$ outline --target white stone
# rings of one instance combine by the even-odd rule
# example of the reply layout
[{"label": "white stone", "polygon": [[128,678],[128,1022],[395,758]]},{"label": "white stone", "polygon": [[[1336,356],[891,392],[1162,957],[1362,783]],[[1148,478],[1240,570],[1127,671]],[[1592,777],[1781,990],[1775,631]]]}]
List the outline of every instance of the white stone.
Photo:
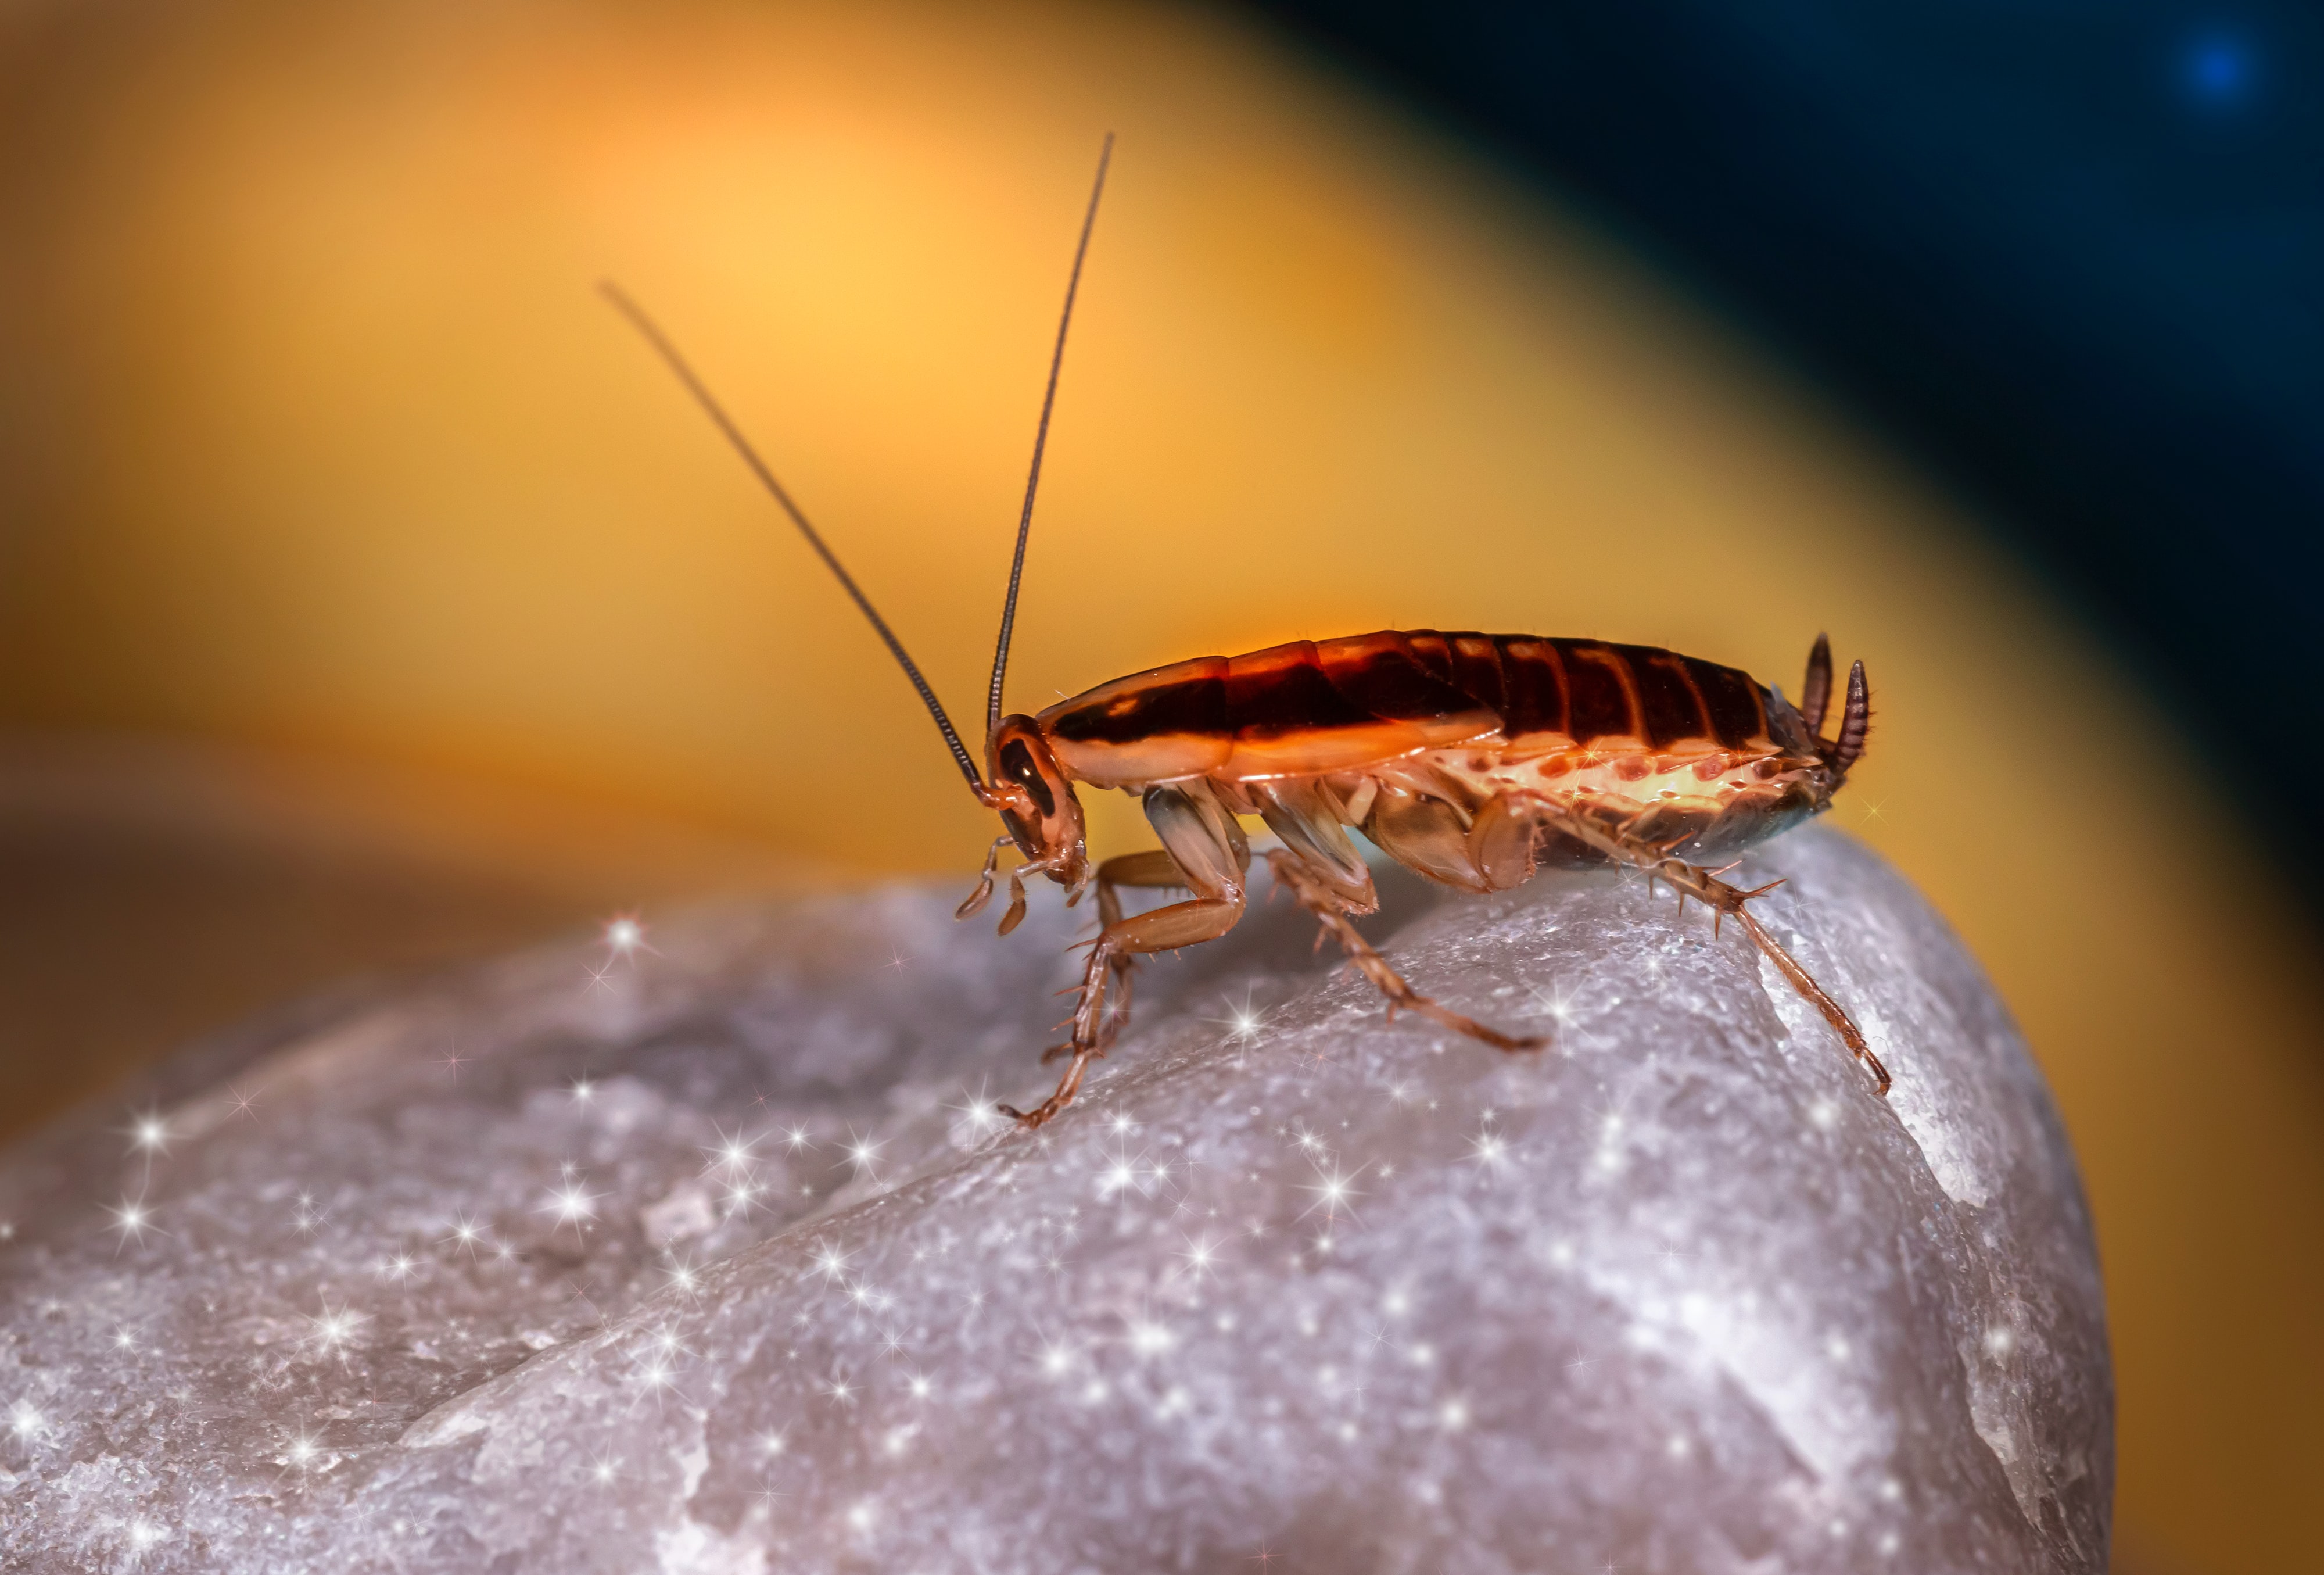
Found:
[{"label": "white stone", "polygon": [[[287,1014],[188,1052],[118,1104],[39,1136],[0,1163],[0,1563],[32,1570],[607,1571],[1221,1570],[1576,1571],[2103,1570],[2111,1487],[2111,1395],[2098,1283],[2083,1200],[2054,1110],[2004,1009],[1948,930],[1897,877],[1842,836],[1810,829],[1751,860],[1749,882],[1792,877],[1758,912],[1865,1024],[1897,1080],[1886,1102],[1745,940],[1633,877],[1552,875],[1495,900],[1434,898],[1399,883],[1372,930],[1421,987],[1501,1026],[1557,1033],[1550,1052],[1512,1058],[1383,1012],[1286,903],[1258,906],[1235,936],[1141,971],[1136,1025],[1063,1119],[1029,1136],[991,1118],[990,1101],[1038,1099],[1079,920],[1047,900],[1015,938],[950,922],[951,890],[654,916],[655,948],[605,966],[602,942],[546,949],[322,1023]],[[152,1110],[170,1141],[138,1144],[130,1113]]]}]

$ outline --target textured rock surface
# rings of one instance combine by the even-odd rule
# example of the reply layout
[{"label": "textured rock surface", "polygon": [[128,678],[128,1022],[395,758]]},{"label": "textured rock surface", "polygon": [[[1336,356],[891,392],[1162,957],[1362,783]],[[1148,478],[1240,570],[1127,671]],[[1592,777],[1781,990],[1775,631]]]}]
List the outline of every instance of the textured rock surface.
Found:
[{"label": "textured rock surface", "polygon": [[1548,876],[1502,899],[1436,901],[1402,888],[1373,928],[1423,987],[1500,1024],[1555,1028],[1556,1050],[1512,1059],[1381,1013],[1361,981],[1308,954],[1309,924],[1277,903],[1230,940],[1144,971],[1139,1025],[1067,1116],[1033,1137],[1005,1131],[982,1101],[1034,1097],[1073,925],[1050,900],[1016,938],[949,922],[949,890],[696,913],[651,931],[651,951],[547,949],[426,991],[246,1032],[164,1069],[152,1108],[52,1130],[1,1167],[0,1538],[9,1569],[416,1570],[1119,1570],[1793,1571],[2102,1570],[2111,1483],[2111,1400],[2098,1281],[2072,1162],[2037,1072],[1978,971],[1915,894],[1855,844],[1813,829],[1775,844],[1746,873],[1794,879],[1759,910],[1859,1017],[1898,1079],[1886,1104],[1745,942],[1632,878]]}]

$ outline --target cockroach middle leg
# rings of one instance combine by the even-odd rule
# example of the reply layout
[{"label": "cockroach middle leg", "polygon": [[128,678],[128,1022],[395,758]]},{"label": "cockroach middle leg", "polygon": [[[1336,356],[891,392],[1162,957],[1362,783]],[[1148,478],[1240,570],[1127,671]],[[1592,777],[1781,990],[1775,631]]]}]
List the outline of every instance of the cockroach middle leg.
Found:
[{"label": "cockroach middle leg", "polygon": [[1570,807],[1536,799],[1529,806],[1538,820],[1615,859],[1671,884],[1683,896],[1692,896],[1713,911],[1715,930],[1723,919],[1732,917],[1798,994],[1818,1010],[1874,1079],[1876,1092],[1886,1097],[1892,1079],[1848,1014],[1748,912],[1746,904],[1782,882],[1747,891],[1718,879],[1718,874],[1674,857],[1670,845],[1653,840],[1637,829],[1584,807]]},{"label": "cockroach middle leg", "polygon": [[1268,853],[1268,860],[1278,882],[1341,943],[1350,960],[1388,1000],[1391,1015],[1401,1007],[1505,1052],[1521,1052],[1544,1048],[1545,1039],[1509,1036],[1444,1007],[1416,990],[1358,931],[1328,885],[1293,853],[1279,848]]}]

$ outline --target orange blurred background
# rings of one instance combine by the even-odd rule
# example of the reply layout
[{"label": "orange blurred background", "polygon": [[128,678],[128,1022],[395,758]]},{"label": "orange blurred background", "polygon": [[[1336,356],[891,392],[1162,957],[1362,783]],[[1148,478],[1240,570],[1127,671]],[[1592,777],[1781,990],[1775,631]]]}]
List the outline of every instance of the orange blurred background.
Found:
[{"label": "orange blurred background", "polygon": [[[1018,708],[1174,658],[1401,623],[1589,635],[1676,646],[1792,687],[1817,629],[1869,666],[1880,719],[1837,818],[1919,881],[1990,968],[2047,1069],[2086,1167],[2108,1278],[2121,1396],[2120,1569],[2136,1571],[2324,1569],[2304,1497],[2324,1476],[2314,1308],[2324,1287],[2324,1040],[2307,1005],[2316,939],[2171,728],[1946,498],[1615,249],[1452,146],[1231,16],[1198,6],[134,4],[17,11],[0,25],[0,866],[14,907],[0,922],[0,1090],[13,1128],[102,1089],[188,1034],[333,979],[474,957],[611,911],[711,892],[933,872],[966,879],[989,834],[899,675],[705,421],[591,289],[617,277],[686,345],[962,716],[975,717],[1063,276],[1101,134],[1121,137],[1065,373],[1011,676]],[[1133,804],[1093,804],[1097,852],[1141,845]]]}]

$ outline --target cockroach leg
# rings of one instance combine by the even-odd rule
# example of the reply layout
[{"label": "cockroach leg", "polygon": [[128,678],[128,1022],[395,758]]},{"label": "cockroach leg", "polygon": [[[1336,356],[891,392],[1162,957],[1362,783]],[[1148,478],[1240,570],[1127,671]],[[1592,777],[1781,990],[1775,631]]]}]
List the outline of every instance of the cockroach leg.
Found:
[{"label": "cockroach leg", "polygon": [[[1123,916],[1118,893],[1120,888],[1159,890],[1187,889],[1187,879],[1167,851],[1158,849],[1113,857],[1098,866],[1094,878],[1102,932],[1121,922]],[[1124,950],[1112,957],[1112,999],[1099,1031],[1098,1053],[1102,1054],[1127,1025],[1130,1016],[1136,954]],[[1044,1064],[1074,1051],[1071,1042],[1049,1048],[1043,1056]]]},{"label": "cockroach leg", "polygon": [[[1010,900],[998,928],[997,933],[1006,937],[1020,924],[1027,912],[1026,880],[1029,877],[1045,875],[1065,865],[1065,855],[1054,855],[1048,857],[1026,861],[1012,868],[1009,875]],[[1076,893],[1069,895],[1069,904]]]},{"label": "cockroach leg", "polygon": [[1240,920],[1245,905],[1240,832],[1232,819],[1204,786],[1167,784],[1148,789],[1143,799],[1148,819],[1164,843],[1164,850],[1111,861],[1099,877],[1101,911],[1120,908],[1109,887],[1185,887],[1192,899],[1107,922],[1091,947],[1068,1042],[1043,1058],[1065,1053],[1072,1059],[1055,1093],[1041,1106],[1025,1113],[1001,1107],[1028,1126],[1040,1126],[1071,1101],[1090,1060],[1102,1056],[1120,1024],[1109,1024],[1105,1009],[1107,985],[1138,954],[1174,950],[1223,936]]},{"label": "cockroach leg", "polygon": [[1066,1053],[1072,1060],[1056,1091],[1046,1103],[1028,1112],[1003,1106],[998,1108],[1030,1128],[1044,1124],[1071,1101],[1090,1060],[1102,1056],[1111,1038],[1105,1031],[1105,989],[1117,961],[1127,954],[1168,950],[1217,938],[1231,930],[1243,913],[1244,895],[1239,884],[1214,894],[1204,894],[1198,887],[1194,898],[1130,917],[1107,926],[1090,950],[1069,1040],[1043,1059]]},{"label": "cockroach leg", "polygon": [[997,861],[1001,849],[1013,844],[1014,838],[1007,834],[994,839],[990,848],[975,888],[955,909],[955,921],[964,921],[981,912],[988,903],[993,893]]},{"label": "cockroach leg", "polygon": [[1277,848],[1267,856],[1277,880],[1341,942],[1351,961],[1388,1000],[1391,1017],[1398,1008],[1410,1010],[1438,1024],[1508,1052],[1543,1049],[1545,1039],[1507,1035],[1443,1006],[1416,991],[1360,933],[1328,885],[1291,852]]},{"label": "cockroach leg", "polygon": [[1715,874],[1670,856],[1664,848],[1584,808],[1560,805],[1545,799],[1536,799],[1536,812],[1545,823],[1617,860],[1669,882],[1684,895],[1693,896],[1713,911],[1715,928],[1725,917],[1733,917],[1800,996],[1818,1010],[1874,1079],[1876,1093],[1886,1097],[1892,1079],[1847,1013],[1748,911],[1746,903],[1782,885],[1780,881],[1746,891],[1719,879]]}]

